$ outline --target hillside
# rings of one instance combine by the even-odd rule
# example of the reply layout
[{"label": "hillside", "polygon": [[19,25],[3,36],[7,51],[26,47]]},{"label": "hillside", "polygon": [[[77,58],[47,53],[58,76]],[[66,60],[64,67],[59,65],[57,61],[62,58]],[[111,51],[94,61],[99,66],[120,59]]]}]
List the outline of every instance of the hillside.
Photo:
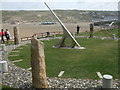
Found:
[{"label": "hillside", "polygon": [[[53,15],[52,15],[50,11],[26,11],[23,10],[19,11],[2,11],[2,19],[3,23],[6,22],[4,23],[13,22],[17,22],[15,21],[21,22],[25,21],[26,22],[42,22],[49,21],[56,22],[56,20]],[[92,21],[93,18],[102,18],[104,16],[117,16],[117,10],[116,12],[110,11],[89,11],[73,10],[54,10],[54,11],[61,20],[62,22],[67,23],[73,23],[84,22],[88,22]]]},{"label": "hillside", "polygon": [[[52,14],[48,11],[4,11],[2,12],[3,22],[21,21],[36,22],[52,21],[56,21],[56,20]],[[64,22],[68,22],[73,23],[81,21],[85,21],[89,20],[90,22],[90,15],[81,15],[80,16],[79,11],[73,10],[75,11],[65,11],[57,10],[59,11],[55,11],[55,12],[60,19]]]}]

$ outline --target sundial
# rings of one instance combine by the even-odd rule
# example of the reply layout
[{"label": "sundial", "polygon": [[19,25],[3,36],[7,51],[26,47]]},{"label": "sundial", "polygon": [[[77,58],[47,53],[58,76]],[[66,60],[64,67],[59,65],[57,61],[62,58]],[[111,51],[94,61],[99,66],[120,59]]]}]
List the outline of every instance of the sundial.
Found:
[{"label": "sundial", "polygon": [[[60,39],[59,43],[58,43],[52,47],[56,48],[60,48],[73,49],[85,49],[85,47],[81,47],[79,43],[78,43],[74,37],[69,31],[68,29],[62,22],[55,13],[48,5],[45,1],[45,4],[48,8],[58,21],[63,29],[63,36],[61,40]],[[68,45],[66,45],[66,39],[70,39],[71,41],[72,42]]]}]

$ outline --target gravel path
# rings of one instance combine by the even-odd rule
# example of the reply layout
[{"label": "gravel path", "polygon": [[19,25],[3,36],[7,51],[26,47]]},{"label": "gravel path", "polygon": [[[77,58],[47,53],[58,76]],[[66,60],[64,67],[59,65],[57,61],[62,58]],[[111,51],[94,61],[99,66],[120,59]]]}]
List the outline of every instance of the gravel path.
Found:
[{"label": "gravel path", "polygon": [[[25,90],[29,88],[29,90],[33,90],[32,85],[32,76],[31,72],[16,66],[17,65],[15,65],[7,59],[8,53],[10,52],[17,47],[24,45],[28,43],[30,43],[30,41],[28,41],[21,43],[22,44],[16,46],[14,45],[7,46],[7,51],[3,53],[3,57],[5,61],[6,59],[8,62],[8,73],[3,73],[2,76],[2,83],[5,85],[7,85],[11,87],[24,89]],[[69,79],[60,78],[54,77],[56,78],[47,78],[48,80],[48,84],[50,88],[97,88],[101,88],[101,80],[87,80],[79,79],[75,79],[67,78]],[[115,90],[120,90],[120,80],[117,79],[112,81],[114,82],[113,87],[117,89]],[[53,89],[55,90],[57,89]],[[95,89],[91,89],[93,90]]]}]

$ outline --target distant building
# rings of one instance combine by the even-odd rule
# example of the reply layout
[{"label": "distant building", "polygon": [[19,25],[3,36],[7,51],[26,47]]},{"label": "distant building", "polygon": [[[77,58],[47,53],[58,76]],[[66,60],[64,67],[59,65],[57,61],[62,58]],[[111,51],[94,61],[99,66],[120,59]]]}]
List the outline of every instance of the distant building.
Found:
[{"label": "distant building", "polygon": [[55,22],[42,22],[41,25],[48,25],[57,24]]},{"label": "distant building", "polygon": [[79,12],[79,14],[89,14],[89,12],[85,12],[87,11],[83,12]]},{"label": "distant building", "polygon": [[11,24],[16,24],[16,22],[15,21],[11,21]]}]

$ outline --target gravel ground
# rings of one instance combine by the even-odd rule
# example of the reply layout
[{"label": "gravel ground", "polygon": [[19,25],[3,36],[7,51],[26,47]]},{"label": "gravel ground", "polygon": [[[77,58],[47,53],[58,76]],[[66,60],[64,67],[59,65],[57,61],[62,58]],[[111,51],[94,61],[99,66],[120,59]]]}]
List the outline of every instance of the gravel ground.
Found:
[{"label": "gravel ground", "polygon": [[[29,42],[25,42],[17,46],[12,45],[7,47],[7,49],[8,51],[3,54],[3,58],[6,60],[7,60],[8,63],[8,71],[7,73],[3,73],[2,76],[2,82],[4,85],[8,85],[8,86],[16,88],[20,88],[26,90],[29,88],[29,90],[35,90],[32,87],[32,76],[31,72],[16,66],[11,62],[8,60],[7,59],[7,54],[13,49],[16,47],[27,44],[28,43],[30,43],[30,40]],[[78,90],[77,88],[88,89],[88,88],[92,88],[92,90],[94,90],[94,88],[101,88],[102,82],[101,80],[92,80],[76,79],[67,78],[69,79],[62,78],[58,78],[56,77],[54,78],[47,78],[49,87],[50,89],[48,90],[57,90],[61,88],[65,88],[63,89],[68,90],[68,87],[71,90],[73,89],[71,88],[76,88]],[[113,80],[113,88],[116,88],[116,90],[120,90],[120,80],[116,79],[117,80]],[[56,89],[53,89],[54,88]]]}]

